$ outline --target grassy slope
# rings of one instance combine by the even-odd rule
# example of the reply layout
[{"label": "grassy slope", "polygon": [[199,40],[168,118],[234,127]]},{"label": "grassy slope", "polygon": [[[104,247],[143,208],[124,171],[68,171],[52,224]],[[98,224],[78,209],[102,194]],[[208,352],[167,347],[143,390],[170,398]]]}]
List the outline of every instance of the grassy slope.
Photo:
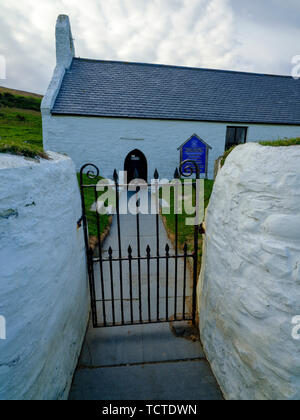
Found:
[{"label": "grassy slope", "polygon": [[40,111],[39,111],[41,100],[40,98],[26,96],[13,95],[10,93],[0,93],[0,152],[7,153],[7,152],[30,157],[37,157],[35,156],[47,157],[43,150],[42,137],[42,124]]},{"label": "grassy slope", "polygon": [[0,86],[0,93],[9,93],[15,95],[30,97],[39,98],[40,100],[44,97],[42,95],[35,93],[19,90],[8,88]]},{"label": "grassy slope", "polygon": [[[38,156],[48,158],[43,150],[42,131],[42,123],[40,110],[41,97],[38,95],[31,96],[30,92],[25,94],[27,96],[13,95],[11,90],[0,87],[0,153],[11,153],[30,157],[34,157]],[[87,189],[85,194],[86,202],[87,219],[88,219],[90,235],[97,236],[97,231],[96,216],[95,212],[91,212],[90,209],[95,200],[93,189]],[[101,217],[101,235],[109,225],[109,219],[106,215]],[[85,184],[92,184],[96,181],[92,181],[85,177],[84,180]]]},{"label": "grassy slope", "polygon": [[31,157],[41,156],[42,157],[47,157],[43,150],[42,137],[42,129],[41,116],[39,112],[30,110],[22,110],[14,108],[6,108],[0,107],[0,153],[11,153]]}]

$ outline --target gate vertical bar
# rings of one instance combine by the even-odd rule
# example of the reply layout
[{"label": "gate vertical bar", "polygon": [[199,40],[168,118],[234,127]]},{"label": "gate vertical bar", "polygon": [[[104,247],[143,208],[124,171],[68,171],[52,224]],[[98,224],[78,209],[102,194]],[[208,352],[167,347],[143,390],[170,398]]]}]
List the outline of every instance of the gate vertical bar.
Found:
[{"label": "gate vertical bar", "polygon": [[97,232],[97,236],[99,255],[99,263],[101,287],[102,304],[103,318],[104,326],[106,326],[106,317],[105,298],[104,284],[103,271],[103,263],[102,254],[101,233],[101,226],[100,217],[98,212],[98,208],[97,204],[98,200],[97,190],[95,186],[94,188],[94,193],[96,205],[96,218]]},{"label": "gate vertical bar", "polygon": [[[167,244],[165,249],[166,251],[166,319],[168,322],[169,318],[169,305],[168,301],[169,295],[169,254],[170,248],[168,244]],[[177,259],[176,257],[175,259]]]},{"label": "gate vertical bar", "polygon": [[194,242],[193,265],[193,285],[192,308],[192,321],[195,326],[196,320],[197,294],[197,283],[198,261],[198,248],[199,222],[199,205],[198,182],[200,179],[200,171],[198,165],[195,161],[191,160],[186,160],[180,164],[180,171],[181,175],[185,177],[189,177],[196,173],[196,179],[192,181],[195,192],[196,212],[195,218],[194,235]]},{"label": "gate vertical bar", "polygon": [[185,317],[186,301],[186,284],[187,274],[186,276],[187,268],[187,245],[185,242],[184,249],[184,273],[183,290],[183,320],[185,320],[186,316]]},{"label": "gate vertical bar", "polygon": [[114,327],[116,323],[115,320],[115,308],[114,299],[114,295],[113,270],[113,263],[112,265],[113,259],[113,255],[112,257],[113,251],[111,247],[109,249],[109,261],[110,271],[111,287],[111,291],[112,309],[112,317]]},{"label": "gate vertical bar", "polygon": [[136,192],[137,190],[137,196],[136,209],[137,215],[136,213],[137,233],[137,244],[138,264],[138,284],[139,304],[139,317],[141,324],[142,322],[142,302],[141,297],[142,299],[141,292],[141,258],[140,237],[140,221],[139,217],[140,199],[139,195],[140,189],[138,185]]},{"label": "gate vertical bar", "polygon": [[93,170],[89,170],[86,175],[90,179],[96,179],[99,175],[99,169],[94,165],[89,163],[81,167],[80,172],[80,191],[81,195],[82,217],[86,252],[88,273],[90,290],[92,315],[93,325],[95,328],[97,325],[97,317],[96,298],[95,287],[94,274],[93,257],[93,253],[89,245],[88,224],[87,224],[85,199],[83,178],[84,170],[89,167],[93,168]]},{"label": "gate vertical bar", "polygon": [[160,287],[160,251],[159,244],[160,246],[159,239],[159,188],[158,183],[159,175],[157,169],[156,169],[154,174],[154,178],[156,181],[156,186],[155,184],[156,191],[156,195],[155,193],[156,199],[156,242],[157,270],[157,321],[159,321],[159,307]]},{"label": "gate vertical bar", "polygon": [[[177,183],[174,188],[174,193],[175,205],[174,210],[175,208],[175,256],[176,254],[175,263],[175,287],[174,306],[174,314],[175,322],[177,319],[177,305],[178,285],[178,257],[177,259],[178,253],[178,188]],[[174,175],[174,179],[179,179],[179,172],[177,168],[176,169]]]},{"label": "gate vertical bar", "polygon": [[150,266],[151,250],[149,245],[148,245],[146,250],[147,256],[147,276],[148,294],[148,316],[149,324],[151,321],[151,295],[150,276]]},{"label": "gate vertical bar", "polygon": [[200,223],[199,218],[199,201],[198,186],[198,182],[200,179],[200,171],[198,165],[194,162],[196,173],[196,180],[194,181],[195,197],[196,213],[195,217],[194,236],[194,253],[193,276],[193,302],[192,306],[193,310],[192,315],[192,320],[194,326],[196,322],[197,294],[197,285],[198,263],[198,250],[199,244],[198,246],[199,226]]},{"label": "gate vertical bar", "polygon": [[119,262],[120,287],[120,296],[121,320],[123,326],[124,324],[124,311],[123,290],[123,283],[122,262],[122,257],[121,238],[120,217],[120,209],[119,194],[119,190],[118,177],[116,169],[115,168],[113,176],[115,184],[116,201],[117,221],[118,234]]},{"label": "gate vertical bar", "polygon": [[133,294],[132,275],[132,249],[130,245],[128,248],[129,272],[129,285],[130,303],[130,310],[131,322],[133,325],[134,320],[133,315]]},{"label": "gate vertical bar", "polygon": [[87,263],[88,267],[89,284],[90,286],[91,301],[92,317],[93,327],[96,327],[98,323],[97,316],[97,307],[96,302],[95,283],[94,275],[93,258],[93,250],[90,248],[88,251],[89,256],[87,257],[88,259]]}]

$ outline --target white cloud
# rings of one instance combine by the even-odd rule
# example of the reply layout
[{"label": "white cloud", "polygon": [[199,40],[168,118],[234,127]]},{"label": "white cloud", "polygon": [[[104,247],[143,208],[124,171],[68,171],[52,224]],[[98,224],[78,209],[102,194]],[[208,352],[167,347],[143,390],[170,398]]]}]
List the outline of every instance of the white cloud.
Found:
[{"label": "white cloud", "polygon": [[240,0],[87,0],[82,2],[71,0],[20,0],[16,3],[9,0],[1,0],[0,17],[0,55],[6,56],[7,74],[6,86],[45,93],[55,64],[55,43],[54,36],[55,22],[58,14],[64,13],[70,15],[77,56],[94,58],[208,67],[274,73],[289,73],[291,57],[300,53],[298,46],[300,35],[295,16],[300,10],[297,0],[286,0],[289,6],[288,11],[280,0],[271,0],[247,2]]},{"label": "white cloud", "polygon": [[293,56],[300,54],[300,30],[299,26],[300,12],[300,5],[299,0],[285,0],[284,4],[281,0],[251,0],[251,2],[244,2],[240,0],[231,0],[235,14],[236,29],[237,29],[236,35],[239,40],[238,55],[244,59],[239,68],[249,71],[278,74],[286,74],[290,75],[292,70],[291,60]]},{"label": "white cloud", "polygon": [[8,58],[8,76],[7,85],[14,87],[43,92],[47,86],[55,63],[54,36],[54,25],[58,14],[65,13],[70,15],[77,56],[96,58],[195,66],[214,67],[234,67],[236,60],[236,41],[234,37],[234,16],[228,0],[116,0],[108,1],[86,0],[82,2],[74,2],[74,0],[45,0],[41,2],[34,0],[22,0],[13,3],[9,0],[2,0],[0,12],[1,29],[0,36],[0,53]]}]

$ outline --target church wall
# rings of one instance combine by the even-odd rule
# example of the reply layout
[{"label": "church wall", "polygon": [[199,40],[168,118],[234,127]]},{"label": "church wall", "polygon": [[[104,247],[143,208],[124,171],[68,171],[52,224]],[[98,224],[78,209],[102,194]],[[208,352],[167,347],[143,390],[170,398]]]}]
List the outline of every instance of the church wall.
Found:
[{"label": "church wall", "polygon": [[43,114],[44,149],[68,154],[75,163],[77,170],[85,163],[90,162],[98,166],[102,175],[106,177],[111,177],[114,169],[123,170],[125,158],[130,151],[138,149],[144,153],[148,162],[148,176],[150,181],[156,167],[161,178],[173,178],[175,167],[179,165],[180,153],[177,148],[189,138],[192,134],[196,134],[212,147],[209,155],[208,178],[213,178],[215,160],[224,152],[227,125],[244,126],[249,126],[247,140],[248,142],[264,140],[275,140],[279,138],[300,136],[300,126],[291,126],[247,124],[235,124],[200,122],[109,118],[58,116]]}]

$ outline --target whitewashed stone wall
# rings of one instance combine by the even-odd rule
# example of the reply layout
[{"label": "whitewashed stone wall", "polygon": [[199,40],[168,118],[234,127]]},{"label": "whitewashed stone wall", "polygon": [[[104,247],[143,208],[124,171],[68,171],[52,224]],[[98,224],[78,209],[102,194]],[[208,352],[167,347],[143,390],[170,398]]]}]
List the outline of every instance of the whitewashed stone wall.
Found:
[{"label": "whitewashed stone wall", "polygon": [[230,155],[217,177],[206,220],[207,227],[206,246],[199,290],[200,298],[200,329],[205,351],[226,399],[300,399],[300,342],[292,338],[292,318],[300,313],[300,146],[283,148],[264,147],[252,144],[237,147]]},{"label": "whitewashed stone wall", "polygon": [[6,318],[6,340],[0,340],[0,399],[66,399],[78,358],[86,328],[89,308],[83,235],[82,229],[78,231],[76,222],[81,217],[80,197],[73,162],[67,157],[51,153],[51,160],[41,160],[39,164],[34,161],[10,155],[0,154],[0,315]]},{"label": "whitewashed stone wall", "polygon": [[[176,150],[192,135],[196,134],[209,144],[212,148],[209,155],[209,178],[213,178],[215,160],[224,153],[226,133],[227,126],[233,124],[181,121],[148,120],[138,119],[106,118],[59,116],[53,116],[47,108],[50,102],[45,101],[42,108],[43,118],[43,134],[45,150],[52,150],[69,155],[75,163],[77,170],[84,164],[88,162],[96,163],[104,177],[112,177],[113,169],[124,170],[124,162],[128,153],[135,149],[141,150],[146,156],[148,163],[148,178],[152,179],[155,168],[159,170],[161,177],[171,179],[180,161],[180,152]],[[279,138],[300,136],[300,126],[258,125],[251,124],[248,131],[248,142],[264,140],[275,140]],[[50,89],[52,96],[55,89]],[[248,124],[239,124],[244,127]]]}]

